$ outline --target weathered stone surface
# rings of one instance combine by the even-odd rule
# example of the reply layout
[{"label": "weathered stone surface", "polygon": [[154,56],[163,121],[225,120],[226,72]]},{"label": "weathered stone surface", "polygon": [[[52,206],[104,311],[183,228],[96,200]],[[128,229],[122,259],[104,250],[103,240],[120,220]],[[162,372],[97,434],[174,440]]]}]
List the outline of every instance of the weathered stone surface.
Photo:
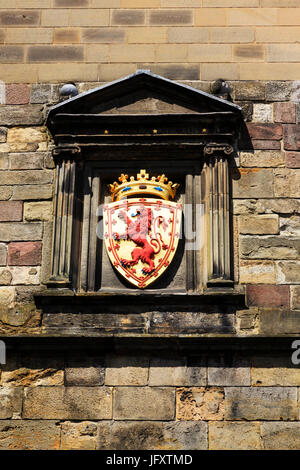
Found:
[{"label": "weathered stone surface", "polygon": [[271,167],[285,167],[285,156],[284,152],[273,150],[263,150],[259,151],[255,151],[254,153],[246,152],[240,152],[240,163],[242,167],[253,167],[257,168],[262,167],[262,168]]},{"label": "weathered stone surface", "polygon": [[106,387],[42,387],[27,388],[24,402],[23,417],[27,419],[79,419],[83,420],[112,419],[112,404],[111,389]]},{"label": "weathered stone surface", "polygon": [[5,106],[0,106],[0,125],[16,126],[21,125],[39,125],[43,123],[43,106],[39,105],[9,105]]},{"label": "weathered stone surface", "polygon": [[30,86],[24,84],[18,83],[20,84],[7,84],[5,88],[6,95],[5,104],[16,105],[20,105],[27,104],[29,103],[30,91]]},{"label": "weathered stone surface", "polygon": [[65,370],[65,386],[99,386],[104,384],[105,371],[104,360],[90,358],[84,359],[74,359],[76,358],[68,360]]},{"label": "weathered stone surface", "polygon": [[300,152],[286,152],[286,167],[289,168],[300,168]]},{"label": "weathered stone surface", "polygon": [[292,92],[292,83],[287,81],[268,81],[266,84],[266,100],[269,101],[285,101],[289,100]]},{"label": "weathered stone surface", "polygon": [[[252,139],[250,150],[254,149],[255,150],[281,150],[281,141],[277,140],[266,140]],[[241,147],[241,149],[249,150],[248,149],[248,147]]]},{"label": "weathered stone surface", "polygon": [[5,419],[14,417],[15,418],[20,416],[22,410],[23,388],[21,387],[14,387],[4,386],[0,388],[0,419]]},{"label": "weathered stone surface", "polygon": [[291,286],[291,307],[294,309],[299,309],[300,311],[300,286]]},{"label": "weathered stone surface", "polygon": [[58,450],[60,443],[60,427],[58,422],[52,421],[37,421],[15,420],[0,420],[0,450]]},{"label": "weathered stone surface", "polygon": [[235,332],[234,315],[230,313],[226,314],[194,312],[184,312],[168,313],[168,317],[160,312],[154,312],[151,318],[149,332],[152,333],[160,333],[162,332],[171,334],[186,333],[192,334],[193,333],[221,333],[223,334]]},{"label": "weathered stone surface", "polygon": [[0,266],[6,266],[7,260],[7,246],[4,244],[0,243]]},{"label": "weathered stone surface", "polygon": [[6,200],[10,199],[13,193],[13,188],[10,186],[0,186],[0,200]]},{"label": "weathered stone surface", "polygon": [[282,138],[282,126],[279,124],[263,123],[265,124],[255,123],[247,123],[247,126],[249,134],[252,139],[267,140],[281,140]]},{"label": "weathered stone surface", "polygon": [[250,308],[246,310],[238,310],[236,313],[237,327],[237,331],[240,335],[244,335],[255,334],[259,332],[258,329],[258,309],[256,308]]},{"label": "weathered stone surface", "polygon": [[262,335],[273,336],[292,334],[292,335],[300,333],[300,310],[277,309],[273,308],[264,308],[260,309],[260,332]]},{"label": "weathered stone surface", "polygon": [[241,357],[234,356],[230,355],[226,355],[217,357],[208,357],[208,385],[221,386],[245,386],[250,385],[250,364],[248,359]]},{"label": "weathered stone surface", "polygon": [[8,265],[17,266],[35,266],[41,264],[42,250],[42,242],[12,242],[8,244]]},{"label": "weathered stone surface", "polygon": [[148,377],[149,359],[145,357],[123,356],[109,356],[106,361],[107,366],[106,370],[105,385],[130,385],[134,386],[143,385],[147,385],[148,381]]},{"label": "weathered stone surface", "polygon": [[276,197],[300,197],[300,170],[294,169],[274,169],[274,192]]},{"label": "weathered stone surface", "polygon": [[42,223],[23,223],[13,222],[9,223],[0,223],[0,241],[16,241],[20,240],[24,241],[41,240],[42,236]]},{"label": "weathered stone surface", "polygon": [[250,284],[275,284],[277,279],[276,278],[276,270],[275,263],[272,261],[243,260],[242,260],[241,259],[240,266],[240,282]]},{"label": "weathered stone surface", "polygon": [[269,169],[260,169],[257,168],[253,169],[239,169],[240,178],[236,180],[233,180],[233,198],[240,198],[245,199],[245,197],[250,198],[272,198],[274,194],[273,193],[273,170]]},{"label": "weathered stone surface", "polygon": [[30,143],[35,142],[42,142],[47,140],[46,130],[45,127],[39,127],[35,128],[31,127],[23,128],[13,127],[8,130],[7,137],[7,143],[14,142],[26,142]]},{"label": "weathered stone surface", "polygon": [[52,219],[52,212],[53,206],[52,202],[25,202],[24,205],[24,220],[29,221],[37,221],[39,220],[48,221]]},{"label": "weathered stone surface", "polygon": [[240,253],[242,258],[263,259],[298,259],[300,254],[300,240],[293,238],[281,237],[253,237],[250,236],[246,237],[241,237],[240,242]]},{"label": "weathered stone surface", "polygon": [[97,424],[92,422],[84,421],[79,423],[67,422],[62,423],[61,428],[61,450],[95,450],[97,445]]},{"label": "weathered stone surface", "polygon": [[290,102],[279,102],[274,104],[274,122],[283,123],[295,123],[296,121],[296,106],[294,103]]},{"label": "weathered stone surface", "polygon": [[23,367],[18,368],[14,370],[3,370],[1,376],[1,386],[25,387],[36,386],[54,386],[63,385],[64,381],[64,374],[63,370],[59,370],[52,368],[47,367],[47,362],[49,361],[44,360],[45,364],[40,366],[40,369]]},{"label": "weathered stone surface", "polygon": [[117,420],[172,420],[175,416],[175,392],[173,388],[127,387],[120,387],[115,389],[114,398],[114,405],[113,418]]},{"label": "weathered stone surface", "polygon": [[30,99],[30,103],[35,104],[41,104],[51,102],[52,89],[52,85],[50,84],[32,84],[31,89]]},{"label": "weathered stone surface", "polygon": [[278,277],[278,282],[284,284],[288,283],[293,284],[295,284],[300,283],[300,261],[280,261],[277,263]]},{"label": "weathered stone surface", "polygon": [[243,200],[233,200],[233,214],[236,215],[252,214],[256,212],[257,210],[257,200],[255,199],[245,199]]},{"label": "weathered stone surface", "polygon": [[0,185],[22,185],[26,184],[31,185],[36,184],[40,185],[50,183],[52,183],[53,179],[53,170],[26,170],[22,171],[0,171]]},{"label": "weathered stone surface", "polygon": [[248,285],[246,291],[247,305],[250,306],[275,307],[288,307],[290,302],[289,286],[281,285]]},{"label": "weathered stone surface", "polygon": [[236,84],[235,93],[235,99],[238,100],[254,100],[263,101],[265,98],[265,85],[263,82],[255,81],[241,81]]},{"label": "weathered stone surface", "polygon": [[297,387],[255,387],[251,388],[241,387],[229,387],[225,389],[225,420],[294,420],[298,419],[297,400]]},{"label": "weathered stone surface", "polygon": [[98,449],[101,450],[203,450],[207,449],[207,423],[199,421],[195,422],[149,422],[145,421],[131,422],[118,422],[114,421],[109,423],[105,422],[99,423],[99,440]]},{"label": "weathered stone surface", "polygon": [[261,434],[263,445],[263,449],[270,450],[300,450],[300,423],[292,422],[285,423],[281,422],[269,422],[267,423],[261,423]]},{"label": "weathered stone surface", "polygon": [[19,304],[15,303],[14,307],[11,307],[0,309],[0,319],[3,324],[11,326],[22,326],[29,323],[30,319],[34,318],[38,319],[38,323],[40,323],[40,313],[36,309],[35,305],[31,303],[32,304]]},{"label": "weathered stone surface", "polygon": [[220,420],[224,419],[224,392],[223,388],[209,387],[211,388],[200,387],[196,388],[178,388],[176,391],[176,418],[179,420],[191,420],[195,421],[202,420]]},{"label": "weathered stone surface", "polygon": [[296,199],[283,198],[281,199],[261,199],[257,201],[257,213],[270,213],[272,212],[280,214],[291,214],[300,212],[300,201]]},{"label": "weathered stone surface", "polygon": [[9,268],[12,275],[12,285],[18,285],[16,284],[27,285],[36,285],[40,284],[40,267],[29,267],[13,266]]},{"label": "weathered stone surface", "polygon": [[272,105],[268,104],[260,103],[254,103],[253,106],[253,121],[256,122],[260,122],[265,123],[272,122]]},{"label": "weathered stone surface", "polygon": [[21,202],[17,201],[0,201],[0,222],[19,221],[23,220],[22,219],[23,211],[23,205]]},{"label": "weathered stone surface", "polygon": [[32,185],[28,184],[30,185],[25,185],[15,186],[13,189],[12,200],[31,200],[50,199],[52,198],[53,188],[51,184],[36,185]]},{"label": "weathered stone surface", "polygon": [[283,133],[284,141],[284,149],[287,150],[299,150],[300,148],[300,125],[298,124],[291,124],[287,125],[284,125]]},{"label": "weathered stone surface", "polygon": [[279,234],[279,219],[277,215],[261,215],[257,216],[251,215],[244,216],[239,216],[239,230],[241,234]]},{"label": "weathered stone surface", "polygon": [[282,236],[295,237],[300,237],[300,216],[296,216],[286,217],[280,217],[279,223],[280,225],[280,235]]},{"label": "weathered stone surface", "polygon": [[9,169],[13,170],[28,169],[42,169],[44,161],[44,153],[40,152],[35,152],[33,153],[29,152],[24,153],[14,153],[9,155]]},{"label": "weathered stone surface", "polygon": [[252,359],[251,377],[253,386],[300,386],[300,369],[291,363],[291,357],[279,356],[277,357],[273,355],[272,357],[260,356],[262,357],[257,356]]},{"label": "weathered stone surface", "polygon": [[206,385],[206,362],[205,358],[197,358],[188,361],[184,358],[168,357],[170,358],[153,358],[150,363],[149,378],[149,386],[160,386],[164,385],[169,386],[197,386]]},{"label": "weathered stone surface", "polygon": [[10,285],[12,280],[12,276],[11,272],[7,269],[0,269],[0,285]]},{"label": "weathered stone surface", "polygon": [[262,449],[260,435],[260,427],[259,423],[222,422],[211,422],[209,425],[209,450],[257,450]]},{"label": "weathered stone surface", "polygon": [[0,287],[0,305],[3,307],[12,305],[13,302],[15,298],[15,288],[13,287]]},{"label": "weathered stone surface", "polygon": [[0,170],[3,170],[8,169],[9,162],[8,155],[7,153],[0,153]]},{"label": "weathered stone surface", "polygon": [[0,143],[6,142],[7,136],[7,128],[3,127],[0,127]]}]

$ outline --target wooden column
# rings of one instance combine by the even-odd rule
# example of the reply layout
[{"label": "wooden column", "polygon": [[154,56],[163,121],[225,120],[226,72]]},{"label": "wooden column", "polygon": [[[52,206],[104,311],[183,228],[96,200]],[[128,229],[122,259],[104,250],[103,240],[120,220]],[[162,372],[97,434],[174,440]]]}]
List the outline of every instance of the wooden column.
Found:
[{"label": "wooden column", "polygon": [[72,240],[74,233],[75,190],[75,186],[77,169],[77,165],[75,158],[80,152],[79,147],[71,148],[55,149],[53,153],[57,160],[56,167],[55,196],[54,194],[54,216],[53,229],[52,246],[51,269],[50,284],[55,284],[68,285],[71,281],[72,275],[71,271],[72,259]]},{"label": "wooden column", "polygon": [[227,284],[231,284],[230,247],[230,228],[229,199],[229,177],[228,156],[234,151],[230,145],[222,147],[211,147],[207,146],[204,151],[208,158],[206,172],[207,193],[208,201],[207,207],[208,227],[208,285]]}]

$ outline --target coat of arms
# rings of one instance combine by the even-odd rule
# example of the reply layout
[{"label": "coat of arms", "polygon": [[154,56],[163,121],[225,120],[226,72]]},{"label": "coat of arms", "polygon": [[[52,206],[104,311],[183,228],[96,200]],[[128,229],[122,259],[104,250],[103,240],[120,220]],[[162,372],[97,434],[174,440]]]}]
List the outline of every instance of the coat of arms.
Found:
[{"label": "coat of arms", "polygon": [[169,201],[169,199],[174,199],[178,185],[171,182],[163,175],[150,178],[146,171],[141,169],[136,181],[133,175],[128,181],[128,175],[123,174],[119,177],[120,185],[116,182],[109,185],[113,202],[104,206],[104,235],[107,252],[111,262],[117,271],[131,283],[140,288],[144,288],[148,286],[164,272],[172,261],[177,248],[180,235],[181,219],[181,205],[175,202]]}]

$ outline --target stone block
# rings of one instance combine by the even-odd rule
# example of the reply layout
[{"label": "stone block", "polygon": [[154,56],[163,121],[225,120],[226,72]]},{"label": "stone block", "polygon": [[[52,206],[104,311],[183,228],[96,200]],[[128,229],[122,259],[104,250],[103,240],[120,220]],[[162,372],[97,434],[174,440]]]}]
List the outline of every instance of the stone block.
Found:
[{"label": "stone block", "polygon": [[299,309],[300,311],[300,286],[291,286],[291,308],[294,309]]},{"label": "stone block", "polygon": [[113,418],[116,420],[145,420],[172,420],[175,416],[175,392],[173,388],[145,387],[120,387],[115,389],[114,396],[114,405]]},{"label": "stone block", "polygon": [[240,81],[242,82],[238,82],[235,91],[235,96],[236,100],[244,101],[245,100],[256,101],[254,100],[260,101],[264,101],[265,99],[265,95],[266,91],[265,88],[265,84],[259,81],[250,81],[244,82]]},{"label": "stone block", "polygon": [[222,8],[223,9],[219,9],[216,13],[215,9],[209,8],[198,8],[200,9],[195,9],[194,20],[196,26],[205,26],[203,27],[212,26],[225,26],[227,22],[226,14],[226,10]]},{"label": "stone block", "polygon": [[23,28],[15,27],[11,27],[6,30],[6,42],[9,44],[49,44],[53,42],[53,31],[49,28],[43,28],[33,27],[35,28],[27,27],[21,27]]},{"label": "stone block", "polygon": [[42,386],[40,387],[31,387],[26,390],[26,394],[24,402],[23,415],[24,419],[40,419],[87,420],[112,419],[112,393],[110,388],[104,387],[46,387]]},{"label": "stone block", "polygon": [[282,138],[282,127],[280,124],[262,123],[263,124],[257,123],[247,123],[247,126],[249,134],[251,138],[251,139],[266,140],[281,140]]},{"label": "stone block", "polygon": [[76,358],[68,359],[65,371],[65,386],[99,386],[104,384],[105,372],[105,366],[103,360],[89,357],[85,359]]},{"label": "stone block", "polygon": [[2,386],[0,389],[0,419],[16,418],[20,416],[22,409],[23,391],[23,387],[16,387]]},{"label": "stone block", "polygon": [[193,44],[188,46],[188,61],[191,62],[221,62],[222,60],[226,62],[230,60],[231,52],[231,46],[226,44]]},{"label": "stone block", "polygon": [[73,46],[43,45],[37,46],[28,46],[27,59],[29,63],[57,62],[82,62],[84,59],[84,50],[82,46]]},{"label": "stone block", "polygon": [[205,358],[194,358],[193,360],[184,358],[169,357],[153,358],[150,363],[149,378],[149,386],[197,386],[206,385],[206,362]]},{"label": "stone block", "polygon": [[292,238],[282,237],[252,237],[242,237],[240,241],[240,252],[241,258],[266,259],[299,259],[300,251],[300,240]]},{"label": "stone block", "polygon": [[16,105],[20,105],[27,104],[29,103],[30,93],[30,86],[29,86],[25,84],[7,84],[5,88],[6,95],[5,100],[5,104]]},{"label": "stone block", "polygon": [[260,424],[258,423],[222,422],[211,422],[209,425],[209,450],[257,450],[262,449],[260,434]]},{"label": "stone block", "polygon": [[193,23],[193,12],[190,10],[179,9],[181,10],[169,9],[165,10],[162,9],[150,10],[149,15],[149,25],[188,25]]},{"label": "stone block", "polygon": [[150,320],[149,333],[162,334],[181,334],[185,333],[190,334],[212,333],[229,334],[235,332],[234,315],[230,313],[226,314],[196,312],[180,312],[168,313],[168,315],[162,312],[154,312]]},{"label": "stone block", "polygon": [[111,23],[113,25],[125,25],[129,26],[136,25],[141,25],[145,24],[145,11],[143,10],[139,10],[131,9],[133,10],[124,9],[122,10],[112,10],[112,14]]},{"label": "stone block", "polygon": [[224,419],[224,392],[223,388],[211,387],[209,388],[201,387],[193,388],[176,388],[176,416],[177,420],[197,421],[202,420],[207,420],[211,421]]},{"label": "stone block", "polygon": [[263,444],[263,448],[266,450],[299,450],[300,446],[300,423],[292,422],[282,423],[284,422],[265,422],[261,424],[261,436]]},{"label": "stone block", "polygon": [[42,254],[42,242],[12,242],[8,244],[8,265],[15,266],[36,266],[41,264]]},{"label": "stone block", "polygon": [[292,214],[300,212],[300,201],[293,199],[286,198],[282,199],[261,199],[257,201],[257,213],[268,213],[272,212],[282,214]]},{"label": "stone block", "polygon": [[[91,28],[83,29],[82,34],[82,43],[106,43],[108,44],[113,43],[121,43],[125,42],[125,29],[117,28],[109,28],[106,27],[102,28]],[[140,40],[143,38],[145,39],[146,34],[144,31],[145,28],[136,28],[128,30],[128,43],[137,42],[150,42],[145,40],[144,41]],[[143,34],[141,39],[141,32]],[[156,41],[152,40],[151,43]]]},{"label": "stone block", "polygon": [[32,84],[31,88],[30,103],[33,104],[42,104],[46,103],[51,102],[52,98],[52,85],[50,84]]},{"label": "stone block", "polygon": [[275,284],[277,280],[276,271],[276,267],[274,261],[242,260],[240,262],[240,283],[244,284]]},{"label": "stone block", "polygon": [[252,148],[255,150],[281,150],[281,143],[280,141],[272,140],[257,140],[253,139],[252,142]]},{"label": "stone block", "polygon": [[203,450],[207,449],[207,423],[202,421],[194,422],[161,422],[159,421],[155,422],[151,421],[125,422],[111,421],[113,422],[102,422],[98,424],[99,432],[99,437],[98,450],[156,450]]},{"label": "stone block", "polygon": [[[4,63],[17,63],[24,62],[24,60],[25,50],[23,46],[18,46],[8,45],[0,46],[1,62]],[[1,18],[0,16],[0,20],[1,22]]]},{"label": "stone block", "polygon": [[7,128],[3,127],[0,127],[0,143],[2,143],[6,142],[7,138]]},{"label": "stone block", "polygon": [[222,27],[213,27],[209,29],[210,38],[210,42],[221,44],[219,43],[250,43],[254,42],[254,28],[241,27],[233,28],[235,27],[230,28]]},{"label": "stone block", "polygon": [[300,368],[292,364],[291,360],[291,356],[277,356],[272,355],[272,357],[261,356],[257,356],[252,359],[251,377],[253,386],[278,386],[287,387],[300,385]]},{"label": "stone block", "polygon": [[[266,100],[271,102],[276,101],[286,101],[290,99],[292,91],[292,82],[284,81],[268,81],[266,84]],[[274,27],[270,28],[274,30]]]},{"label": "stone block", "polygon": [[39,285],[40,283],[40,267],[14,266],[9,268],[12,276],[12,285],[19,285],[17,284],[26,285]]},{"label": "stone block", "polygon": [[0,26],[38,26],[40,19],[40,15],[38,10],[28,10],[30,9],[22,10],[18,9],[16,10],[10,9],[12,10],[1,10],[0,17]]},{"label": "stone block", "polygon": [[1,386],[22,387],[45,386],[56,386],[63,385],[64,379],[64,372],[61,364],[53,359],[43,357],[37,361],[31,358],[23,357],[21,360],[12,361],[14,364],[8,364],[3,367],[1,378]]},{"label": "stone block", "polygon": [[290,297],[289,286],[283,285],[248,285],[246,291],[247,305],[249,306],[270,307],[268,308],[275,307],[279,308],[282,307],[289,307],[290,301]]},{"label": "stone block", "polygon": [[[207,29],[199,27],[172,27],[168,29],[168,43],[174,43],[178,44],[186,43],[190,44],[195,43],[199,44],[208,41],[208,37],[209,31],[207,27]],[[164,31],[164,28],[157,28],[160,30]],[[149,28],[149,33],[152,29],[156,28]],[[218,39],[217,41],[211,41],[219,43]],[[165,41],[159,41],[162,42],[167,42]],[[211,29],[210,32],[212,35]]]},{"label": "stone block", "polygon": [[23,213],[23,205],[21,201],[0,201],[0,222],[18,221],[22,221]]},{"label": "stone block", "polygon": [[294,215],[293,215],[289,217],[280,217],[280,232],[281,236],[296,237],[300,237],[300,216]]},{"label": "stone block", "polygon": [[298,419],[297,400],[297,387],[255,387],[251,388],[241,387],[229,387],[225,389],[225,420],[245,420],[249,421],[262,420],[294,420]]},{"label": "stone block", "polygon": [[7,260],[7,245],[0,243],[0,266],[6,266]]},{"label": "stone block", "polygon": [[219,386],[250,386],[250,364],[248,359],[246,358],[235,356],[234,357],[230,354],[231,355],[224,355],[217,357],[208,357],[208,385]]},{"label": "stone block", "polygon": [[273,118],[272,114],[273,112],[272,105],[268,104],[260,103],[254,103],[253,106],[253,121],[256,122],[260,122],[265,123],[272,122]]},{"label": "stone block", "polygon": [[296,151],[300,149],[300,124],[287,124],[283,126],[284,148],[286,150],[292,151]]},{"label": "stone block", "polygon": [[273,307],[274,308],[260,308],[260,333],[267,336],[292,335],[299,335],[300,331],[299,321],[300,317],[300,310],[277,309]]},{"label": "stone block", "polygon": [[51,199],[53,194],[53,188],[51,184],[37,185],[32,185],[28,184],[30,185],[25,185],[15,186],[13,189],[12,200],[36,200]]},{"label": "stone block", "polygon": [[108,356],[106,362],[107,367],[106,370],[105,385],[122,385],[132,386],[147,385],[148,381],[149,359],[145,357],[123,356]]},{"label": "stone block", "polygon": [[257,168],[262,167],[264,168],[269,167],[285,167],[285,153],[281,151],[271,150],[259,150],[254,152],[240,152],[240,163],[242,167],[253,167]]},{"label": "stone block", "polygon": [[300,152],[286,152],[286,167],[289,168],[300,168]]},{"label": "stone block", "polygon": [[258,234],[262,235],[273,234],[279,234],[279,220],[278,215],[243,215],[239,217],[239,232],[242,234]]},{"label": "stone block", "polygon": [[13,287],[0,287],[0,305],[3,307],[12,306],[15,299],[15,288]]},{"label": "stone block", "polygon": [[0,171],[0,185],[27,185],[40,184],[40,185],[52,183],[53,179],[53,170],[25,170],[23,171]]},{"label": "stone block", "polygon": [[69,16],[69,26],[108,26],[110,21],[110,11],[107,9],[87,9],[83,10],[77,9],[71,9]]},{"label": "stone block", "polygon": [[254,214],[257,210],[257,200],[255,199],[246,199],[242,200],[233,200],[233,214],[236,215]]},{"label": "stone block", "polygon": [[300,283],[300,261],[279,261],[278,263],[277,261],[278,277],[277,282],[284,284],[296,284]]},{"label": "stone block", "polygon": [[93,422],[84,421],[79,423],[69,422],[63,422],[61,426],[61,450],[95,450],[97,445],[97,424]]},{"label": "stone block", "polygon": [[10,143],[33,143],[38,142],[36,143],[42,142],[47,140],[46,128],[42,127],[27,127],[21,128],[17,127],[13,127],[8,130],[7,137],[7,142]]},{"label": "stone block", "polygon": [[7,285],[7,286],[11,284],[12,280],[12,273],[7,269],[0,269],[0,285]]},{"label": "stone block", "polygon": [[240,178],[233,181],[233,198],[240,198],[244,199],[246,195],[248,198],[272,198],[274,194],[273,191],[273,169],[243,169],[239,169],[239,174]]},{"label": "stone block", "polygon": [[47,221],[52,220],[52,212],[53,206],[52,202],[48,202],[44,201],[42,202],[25,202],[24,205],[24,220],[29,221],[36,221],[40,220]]},{"label": "stone block", "polygon": [[0,423],[0,449],[3,450],[59,450],[60,442],[60,427],[58,422],[47,420],[49,421],[37,421],[15,420],[2,420]]},{"label": "stone block", "polygon": [[33,153],[29,152],[24,153],[15,153],[9,155],[9,169],[13,170],[28,169],[42,169],[44,161],[44,152],[35,152]]},{"label": "stone block", "polygon": [[43,106],[36,104],[31,104],[27,105],[6,105],[0,107],[0,125],[16,126],[20,125],[24,126],[29,125],[41,125],[43,122]]},{"label": "stone block", "polygon": [[291,124],[296,123],[296,107],[295,103],[289,102],[278,102],[274,104],[274,122]]},{"label": "stone block", "polygon": [[233,59],[231,59],[235,62],[259,62],[264,61],[265,50],[265,46],[261,44],[239,44],[237,45],[233,45],[232,49]]}]

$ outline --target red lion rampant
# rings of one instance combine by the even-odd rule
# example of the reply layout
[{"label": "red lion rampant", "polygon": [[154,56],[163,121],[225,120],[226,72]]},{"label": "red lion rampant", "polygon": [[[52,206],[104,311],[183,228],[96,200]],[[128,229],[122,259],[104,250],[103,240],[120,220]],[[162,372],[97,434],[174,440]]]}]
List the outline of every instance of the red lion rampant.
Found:
[{"label": "red lion rampant", "polygon": [[133,217],[138,217],[135,221],[128,217],[126,211],[121,211],[118,217],[128,224],[125,234],[119,235],[116,231],[113,235],[113,238],[117,240],[124,239],[133,241],[138,246],[132,250],[131,255],[132,259],[128,260],[123,258],[120,260],[123,267],[127,268],[137,264],[139,260],[149,265],[149,267],[144,267],[142,271],[144,275],[151,274],[155,269],[154,260],[154,255],[160,252],[161,248],[167,249],[167,245],[163,243],[161,235],[157,236],[155,231],[155,227],[157,220],[159,225],[164,222],[163,229],[165,230],[167,225],[162,216],[156,217],[154,224],[154,231],[155,237],[148,242],[147,236],[151,235],[152,217],[152,213],[151,209],[142,206]]}]

